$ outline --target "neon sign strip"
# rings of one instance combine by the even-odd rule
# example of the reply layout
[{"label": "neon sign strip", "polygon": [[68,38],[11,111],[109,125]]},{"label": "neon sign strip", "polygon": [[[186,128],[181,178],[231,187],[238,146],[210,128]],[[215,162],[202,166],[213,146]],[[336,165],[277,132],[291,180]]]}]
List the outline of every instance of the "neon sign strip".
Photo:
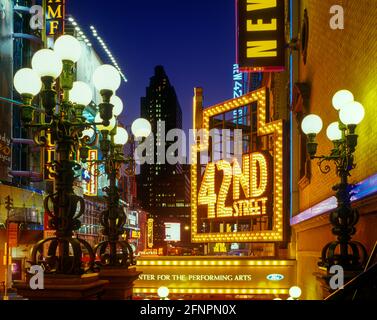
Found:
[{"label": "neon sign strip", "polygon": [[[296,216],[291,219],[291,224],[292,226],[321,215],[326,213],[336,208],[337,206],[337,199],[333,196],[306,210],[302,212]],[[377,192],[377,174],[372,176],[355,185],[355,188],[352,190],[353,194],[350,201],[354,202],[365,198]]]}]

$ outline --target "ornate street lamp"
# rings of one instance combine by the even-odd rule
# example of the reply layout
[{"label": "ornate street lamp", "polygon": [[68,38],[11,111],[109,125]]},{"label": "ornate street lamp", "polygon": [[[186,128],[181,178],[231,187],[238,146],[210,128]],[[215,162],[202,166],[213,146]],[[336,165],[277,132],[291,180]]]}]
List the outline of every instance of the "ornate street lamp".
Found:
[{"label": "ornate street lamp", "polygon": [[[58,38],[55,43],[54,50],[42,49],[35,53],[32,60],[32,69],[22,69],[17,72],[14,78],[15,87],[22,97],[23,105],[21,111],[21,118],[26,128],[30,128],[36,144],[42,147],[49,147],[49,142],[46,136],[50,135],[55,151],[55,159],[51,166],[50,173],[54,180],[55,191],[47,196],[44,202],[45,211],[50,217],[49,226],[57,232],[55,237],[42,240],[34,246],[31,256],[31,264],[36,265],[44,265],[45,274],[81,275],[88,271],[93,270],[95,258],[94,252],[88,243],[82,239],[73,237],[73,231],[80,229],[80,219],[86,209],[84,199],[73,192],[73,185],[76,177],[74,171],[80,169],[80,164],[74,160],[74,154],[81,150],[81,158],[85,157],[89,140],[94,133],[92,128],[96,125],[88,123],[83,115],[84,108],[92,101],[92,93],[88,85],[82,82],[74,82],[75,74],[75,64],[81,56],[81,46],[77,39],[67,34]],[[105,65],[97,69],[94,76],[94,81],[104,100],[99,107],[101,117],[97,124],[109,125],[113,115],[113,106],[110,102],[111,97],[118,88],[121,82],[119,73],[113,66]],[[31,103],[38,94],[45,116],[35,116],[36,110]],[[86,269],[82,261],[84,247],[90,258]],[[47,257],[42,260],[43,249],[47,243],[48,251]]]},{"label": "ornate street lamp", "polygon": [[329,125],[327,129],[327,136],[332,141],[334,146],[329,156],[316,156],[317,148],[316,137],[322,129],[323,125],[321,118],[316,115],[308,115],[302,122],[302,129],[308,138],[307,148],[311,159],[318,159],[321,172],[325,174],[329,173],[331,169],[327,162],[333,162],[336,167],[336,171],[337,175],[340,179],[340,183],[334,186],[333,189],[336,193],[338,206],[330,215],[330,221],[333,227],[331,232],[337,236],[337,240],[328,244],[323,248],[321,259],[319,266],[328,269],[334,265],[339,265],[343,267],[345,271],[361,271],[366,261],[367,255],[365,248],[361,243],[351,240],[356,231],[355,227],[359,219],[359,215],[358,210],[351,207],[352,185],[349,184],[348,179],[350,173],[356,166],[354,159],[354,154],[357,144],[358,136],[355,132],[357,125],[359,125],[365,116],[365,112],[363,106],[359,103],[355,101],[352,93],[346,90],[341,90],[334,95],[333,100],[333,105],[335,109],[339,111],[339,116],[340,120]]},{"label": "ornate street lamp", "polygon": [[[129,139],[126,129],[116,125],[116,119],[115,117],[110,120],[109,126],[101,125],[97,127],[101,134],[100,147],[103,155],[103,159],[95,162],[105,164],[105,171],[109,180],[109,186],[103,189],[107,194],[107,209],[101,215],[101,224],[104,228],[103,234],[107,237],[107,240],[97,245],[94,251],[99,253],[100,261],[95,263],[101,267],[127,268],[134,263],[132,249],[127,241],[123,241],[121,237],[124,232],[124,226],[126,222],[126,216],[119,203],[120,197],[119,189],[117,185],[117,177],[120,176],[120,172],[123,164],[128,164],[131,160],[124,157],[122,149]],[[147,136],[151,133],[149,121],[143,119],[139,119],[135,121],[138,123],[137,131],[133,130],[136,137]],[[123,111],[123,102],[116,96],[111,99],[114,105],[114,115],[117,116]]]}]

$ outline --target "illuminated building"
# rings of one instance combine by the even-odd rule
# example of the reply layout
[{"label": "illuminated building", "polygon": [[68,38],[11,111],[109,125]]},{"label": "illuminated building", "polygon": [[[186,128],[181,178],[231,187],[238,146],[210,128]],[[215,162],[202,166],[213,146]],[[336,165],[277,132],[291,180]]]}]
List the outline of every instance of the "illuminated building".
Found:
[{"label": "illuminated building", "polygon": [[[189,195],[188,191],[189,185],[187,173],[187,167],[180,164],[173,165],[161,163],[159,160],[161,156],[165,157],[166,152],[173,142],[168,142],[163,146],[164,136],[172,129],[182,129],[182,111],[174,88],[170,83],[169,79],[162,66],[156,66],[154,75],[150,80],[150,84],[146,91],[146,96],[141,99],[141,116],[150,122],[155,139],[155,145],[154,164],[145,164],[141,166],[138,184],[139,191],[138,194],[140,203],[144,209],[150,213],[150,217],[155,218],[154,231],[154,245],[158,247],[166,247],[164,222],[179,222],[182,226],[182,233],[187,235],[184,242],[189,243],[189,234],[183,230],[184,226],[189,224]],[[160,121],[165,121],[165,132],[162,132],[162,125]]]},{"label": "illuminated building", "polygon": [[[329,0],[319,2],[314,0],[307,1],[292,1],[292,39],[301,33],[299,50],[292,52],[291,74],[292,108],[292,169],[292,211],[291,224],[294,235],[298,267],[297,272],[298,284],[303,290],[303,299],[321,299],[329,294],[323,291],[318,280],[313,274],[321,271],[317,265],[322,248],[328,243],[337,239],[331,232],[332,227],[329,222],[329,215],[337,206],[332,187],[339,182],[334,168],[327,174],[321,173],[316,161],[310,161],[306,147],[306,138],[300,129],[302,119],[310,113],[319,115],[323,119],[324,130],[317,136],[318,148],[317,155],[326,154],[332,147],[332,143],[326,136],[326,128],[333,120],[338,118],[336,110],[332,106],[333,95],[339,90],[346,89],[352,92],[354,96],[365,108],[365,118],[356,131],[359,137],[355,155],[356,168],[351,172],[350,182],[354,184],[353,207],[359,210],[360,218],[356,226],[356,232],[352,239],[363,244],[370,255],[377,238],[375,231],[377,227],[376,198],[377,185],[376,181],[377,165],[375,159],[377,150],[375,118],[376,112],[375,104],[377,97],[377,77],[375,66],[377,48],[376,37],[376,16],[367,1],[340,3],[345,15],[345,29],[332,29],[329,22],[336,15],[327,13],[335,3]],[[368,283],[374,280],[369,276],[365,275]]]}]

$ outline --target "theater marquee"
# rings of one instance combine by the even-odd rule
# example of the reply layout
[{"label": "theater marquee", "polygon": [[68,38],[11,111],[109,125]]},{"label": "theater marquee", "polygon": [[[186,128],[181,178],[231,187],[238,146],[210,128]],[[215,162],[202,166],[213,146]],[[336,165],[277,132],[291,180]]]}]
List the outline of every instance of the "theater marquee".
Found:
[{"label": "theater marquee", "polygon": [[[261,89],[243,96],[203,110],[203,128],[206,132],[225,123],[225,128],[242,129],[244,150],[241,164],[238,159],[213,161],[205,165],[196,160],[191,168],[192,206],[192,241],[198,243],[231,242],[278,242],[283,241],[283,212],[284,208],[283,161],[283,120],[267,122],[267,114],[266,89]],[[198,159],[198,154],[206,150],[210,153],[210,140],[208,134],[204,139],[192,148],[193,159]]]}]

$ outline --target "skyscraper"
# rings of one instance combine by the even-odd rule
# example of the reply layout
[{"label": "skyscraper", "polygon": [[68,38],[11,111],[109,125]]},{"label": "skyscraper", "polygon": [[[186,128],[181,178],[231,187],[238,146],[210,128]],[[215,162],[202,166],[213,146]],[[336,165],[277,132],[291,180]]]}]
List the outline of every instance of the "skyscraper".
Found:
[{"label": "skyscraper", "polygon": [[[138,196],[142,206],[155,218],[154,239],[157,246],[163,247],[165,243],[165,235],[164,222],[170,222],[181,223],[181,233],[185,234],[185,229],[189,224],[189,197],[188,193],[186,171],[181,164],[167,164],[165,156],[169,147],[175,142],[165,142],[166,133],[173,129],[182,129],[182,111],[174,88],[171,84],[162,66],[156,66],[154,75],[150,79],[150,83],[146,90],[146,96],[141,99],[141,116],[150,122],[155,141],[154,164],[145,164],[141,166],[138,186],[139,188]],[[182,234],[182,242],[186,238]],[[186,242],[189,242],[187,237]]]}]

